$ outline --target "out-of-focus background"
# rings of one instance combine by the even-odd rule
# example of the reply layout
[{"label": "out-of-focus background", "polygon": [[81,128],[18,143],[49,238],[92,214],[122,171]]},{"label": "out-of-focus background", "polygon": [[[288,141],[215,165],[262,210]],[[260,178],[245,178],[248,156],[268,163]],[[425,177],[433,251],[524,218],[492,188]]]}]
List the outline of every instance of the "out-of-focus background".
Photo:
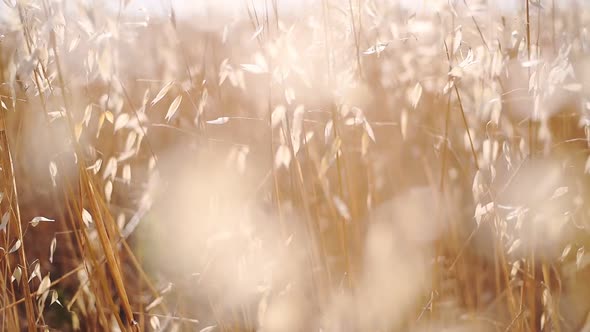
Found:
[{"label": "out-of-focus background", "polygon": [[587,1],[496,1],[263,0],[175,1],[1,0],[0,5],[0,277],[0,327],[6,331],[118,331],[586,331],[590,329],[589,242],[590,111],[589,8]]}]

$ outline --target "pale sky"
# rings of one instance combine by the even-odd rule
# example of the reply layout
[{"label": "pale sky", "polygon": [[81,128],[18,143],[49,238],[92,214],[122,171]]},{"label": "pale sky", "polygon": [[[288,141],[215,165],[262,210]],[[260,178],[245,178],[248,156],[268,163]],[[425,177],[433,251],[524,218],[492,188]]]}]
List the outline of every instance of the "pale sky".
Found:
[{"label": "pale sky", "polygon": [[[137,8],[141,6],[152,9],[157,11],[162,9],[162,3],[168,8],[171,2],[174,6],[175,10],[183,14],[197,13],[206,9],[207,3],[211,6],[217,9],[223,8],[230,12],[244,6],[244,4],[252,1],[262,8],[266,0],[169,0],[134,0],[130,3]],[[497,10],[504,11],[512,11],[516,10],[523,5],[525,0],[488,0],[489,6]],[[319,0],[278,0],[279,8],[291,10],[296,10],[300,8],[304,8],[310,4]],[[428,3],[434,0],[398,0],[402,6],[412,10],[420,10],[428,8]],[[576,2],[583,5],[590,5],[590,0],[554,0],[557,6],[562,8],[566,8]],[[540,1],[544,7],[550,8],[553,0],[534,0],[536,2]],[[477,4],[480,0],[468,0],[467,3],[471,5]],[[462,0],[454,0],[458,3],[462,3]],[[345,5],[348,1],[342,0]]]},{"label": "pale sky", "polygon": [[[167,15],[170,13],[170,5],[172,4],[179,19],[188,18],[205,15],[208,10],[212,10],[218,14],[224,14],[232,17],[237,15],[241,16],[246,14],[245,7],[245,3],[255,3],[259,11],[263,10],[266,1],[270,4],[270,0],[131,0],[126,12],[133,14],[141,14],[140,8],[144,8],[148,11],[150,16]],[[277,0],[279,11],[286,11],[291,14],[304,13],[305,9],[309,9],[311,3],[315,3],[320,0]],[[523,5],[525,0],[488,0],[490,9],[494,9],[496,11],[513,12]],[[399,0],[402,6],[412,11],[428,10],[433,0]],[[533,1],[540,1],[543,6],[550,8],[552,1],[554,1],[558,7],[566,8],[577,2],[590,8],[590,0],[535,0]],[[2,19],[3,15],[9,12],[4,1],[0,1],[0,19]],[[118,8],[119,0],[105,0],[109,3],[112,3],[114,9]],[[474,6],[482,0],[467,0],[467,3]],[[90,3],[99,2],[103,0],[76,0]],[[462,4],[463,0],[453,0],[459,4]],[[5,0],[12,3],[19,0]],[[349,3],[345,0],[340,0],[344,4]]]}]

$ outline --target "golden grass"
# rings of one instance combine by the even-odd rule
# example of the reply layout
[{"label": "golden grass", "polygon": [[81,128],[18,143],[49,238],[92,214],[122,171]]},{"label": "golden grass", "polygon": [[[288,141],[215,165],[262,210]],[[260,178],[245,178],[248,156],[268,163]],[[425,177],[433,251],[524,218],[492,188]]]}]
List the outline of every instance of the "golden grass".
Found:
[{"label": "golden grass", "polygon": [[275,0],[240,2],[237,18],[226,14],[212,3],[191,24],[188,13],[175,13],[175,4],[165,6],[165,16],[137,10],[137,3],[110,4],[45,0],[36,2],[8,0],[1,4],[0,37],[0,282],[0,325],[2,330],[328,331],[583,331],[589,328],[588,243],[590,140],[587,30],[590,10],[574,2],[566,6],[553,1],[523,1],[518,12],[502,12],[482,1],[433,1],[414,12],[398,4],[372,0],[319,0],[302,7]]}]

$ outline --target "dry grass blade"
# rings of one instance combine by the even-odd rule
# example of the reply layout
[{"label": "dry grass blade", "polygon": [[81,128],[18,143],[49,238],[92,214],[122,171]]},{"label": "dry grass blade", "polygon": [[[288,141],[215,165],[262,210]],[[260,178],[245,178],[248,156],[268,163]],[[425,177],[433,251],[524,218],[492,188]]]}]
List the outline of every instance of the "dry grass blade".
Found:
[{"label": "dry grass blade", "polygon": [[177,111],[182,101],[182,95],[180,95],[176,97],[171,104],[167,112],[165,117],[166,121],[170,122],[170,121]]},{"label": "dry grass blade", "polygon": [[174,85],[174,82],[172,81],[165,84],[151,102],[151,106],[153,106],[159,102],[162,98],[164,98],[169,91]]}]

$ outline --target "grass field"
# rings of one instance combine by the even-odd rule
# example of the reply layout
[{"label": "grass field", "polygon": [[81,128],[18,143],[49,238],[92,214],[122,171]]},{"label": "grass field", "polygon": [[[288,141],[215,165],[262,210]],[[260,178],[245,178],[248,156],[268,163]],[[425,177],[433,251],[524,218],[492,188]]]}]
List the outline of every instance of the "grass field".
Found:
[{"label": "grass field", "polygon": [[505,2],[477,0],[436,1],[326,0],[299,2],[278,0],[202,1],[192,11],[185,2],[164,1],[4,0],[0,5],[0,292],[0,329],[7,331],[430,331],[590,331],[590,257],[584,253],[590,242],[590,8],[581,1],[544,0]]}]

